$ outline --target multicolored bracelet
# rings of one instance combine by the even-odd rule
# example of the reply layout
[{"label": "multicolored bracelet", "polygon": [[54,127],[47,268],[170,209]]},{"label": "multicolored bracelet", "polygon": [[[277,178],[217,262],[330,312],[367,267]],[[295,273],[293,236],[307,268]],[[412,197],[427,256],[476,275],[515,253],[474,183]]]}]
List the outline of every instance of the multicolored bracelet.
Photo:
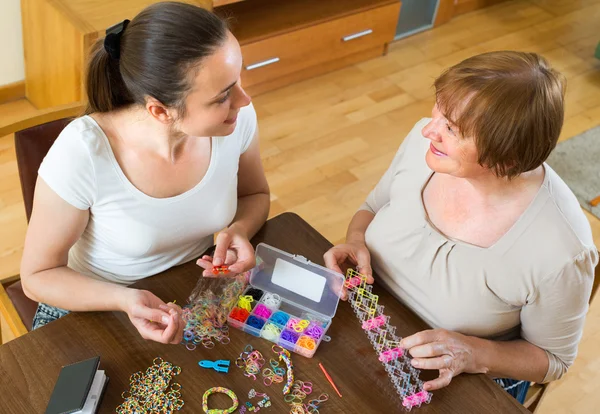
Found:
[{"label": "multicolored bracelet", "polygon": [[[235,393],[229,389],[222,387],[214,387],[209,389],[204,393],[202,401],[202,408],[204,413],[211,414],[226,414],[234,412],[237,408],[239,403],[238,399]],[[225,409],[208,409],[208,397],[214,393],[222,393],[228,395],[232,399],[233,403],[232,407]]]}]

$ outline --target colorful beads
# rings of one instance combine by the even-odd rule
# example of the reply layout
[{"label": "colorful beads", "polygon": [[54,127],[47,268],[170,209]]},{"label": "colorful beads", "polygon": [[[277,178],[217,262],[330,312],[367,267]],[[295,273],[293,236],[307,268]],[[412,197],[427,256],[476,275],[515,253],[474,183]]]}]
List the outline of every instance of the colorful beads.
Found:
[{"label": "colorful beads", "polygon": [[272,312],[266,305],[261,303],[257,305],[254,311],[254,314],[265,319],[267,319],[271,316]]},{"label": "colorful beads", "polygon": [[[209,389],[204,393],[202,401],[202,408],[204,413],[211,414],[226,414],[234,412],[237,408],[239,404],[238,398],[234,392],[229,389],[222,387],[214,387]],[[215,393],[222,393],[227,395],[231,398],[233,403],[232,407],[225,409],[208,409],[208,397]]]},{"label": "colorful beads", "polygon": [[181,385],[175,382],[171,383],[172,378],[180,374],[181,368],[158,357],[153,360],[153,365],[144,371],[139,371],[131,375],[130,380],[130,388],[121,395],[125,401],[120,405],[116,409],[117,414],[122,414],[148,412],[154,410],[162,412],[172,412],[176,410],[180,410],[185,403],[181,397]]}]

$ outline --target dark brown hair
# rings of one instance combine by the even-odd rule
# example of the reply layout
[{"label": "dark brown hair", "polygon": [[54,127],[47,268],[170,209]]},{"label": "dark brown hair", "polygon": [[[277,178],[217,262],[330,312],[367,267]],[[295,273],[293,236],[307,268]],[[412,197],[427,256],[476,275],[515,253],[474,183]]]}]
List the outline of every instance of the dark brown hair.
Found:
[{"label": "dark brown hair", "polygon": [[86,113],[107,112],[134,104],[144,105],[147,97],[153,97],[166,106],[177,108],[182,117],[185,112],[185,99],[192,86],[190,73],[198,73],[194,69],[198,68],[204,58],[212,54],[227,38],[228,28],[226,22],[209,11],[199,7],[187,4],[174,2],[162,2],[150,6],[141,11],[129,24],[121,35],[120,46],[120,59],[111,58],[104,48],[104,39],[100,39],[93,47],[86,76],[86,90],[88,101]]},{"label": "dark brown hair", "polygon": [[534,53],[499,51],[473,56],[446,70],[435,82],[437,104],[444,116],[457,126],[464,137],[472,137],[477,147],[480,164],[493,170],[497,176],[513,178],[524,172],[530,171],[542,165],[556,145],[564,121],[564,98],[566,81],[560,73],[550,67],[544,58]]}]

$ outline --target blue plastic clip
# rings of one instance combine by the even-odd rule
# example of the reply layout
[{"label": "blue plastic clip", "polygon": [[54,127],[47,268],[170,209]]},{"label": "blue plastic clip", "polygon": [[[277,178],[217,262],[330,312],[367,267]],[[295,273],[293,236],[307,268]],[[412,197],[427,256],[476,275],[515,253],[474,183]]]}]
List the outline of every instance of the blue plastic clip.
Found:
[{"label": "blue plastic clip", "polygon": [[211,369],[211,368],[218,372],[224,373],[228,373],[230,364],[230,360],[219,360],[212,362],[214,361],[207,360],[203,360],[198,362],[198,365],[201,367]]}]

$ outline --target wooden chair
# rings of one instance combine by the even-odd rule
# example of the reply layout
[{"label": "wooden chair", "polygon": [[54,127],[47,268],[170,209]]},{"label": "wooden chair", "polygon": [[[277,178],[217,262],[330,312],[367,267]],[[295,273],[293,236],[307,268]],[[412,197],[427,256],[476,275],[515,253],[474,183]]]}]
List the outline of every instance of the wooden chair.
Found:
[{"label": "wooden chair", "polygon": [[[527,394],[524,405],[527,409],[533,413],[535,413],[540,405],[548,390],[552,383],[545,384],[541,384],[533,383],[532,384]],[[590,300],[590,305],[597,292],[600,285],[600,263],[595,270],[595,274]]]},{"label": "wooden chair", "polygon": [[[72,118],[82,112],[81,104],[57,108],[53,111],[43,111],[34,117],[0,128],[0,137],[15,132],[15,142],[16,156],[27,219],[29,221],[31,214],[35,185],[37,178],[37,171],[43,159],[51,146],[60,133]],[[17,275],[2,281],[0,285],[0,311],[13,335],[19,337],[31,330],[34,315],[38,304],[25,296],[21,284],[20,279]],[[0,345],[2,342],[2,337],[0,332]]]}]

